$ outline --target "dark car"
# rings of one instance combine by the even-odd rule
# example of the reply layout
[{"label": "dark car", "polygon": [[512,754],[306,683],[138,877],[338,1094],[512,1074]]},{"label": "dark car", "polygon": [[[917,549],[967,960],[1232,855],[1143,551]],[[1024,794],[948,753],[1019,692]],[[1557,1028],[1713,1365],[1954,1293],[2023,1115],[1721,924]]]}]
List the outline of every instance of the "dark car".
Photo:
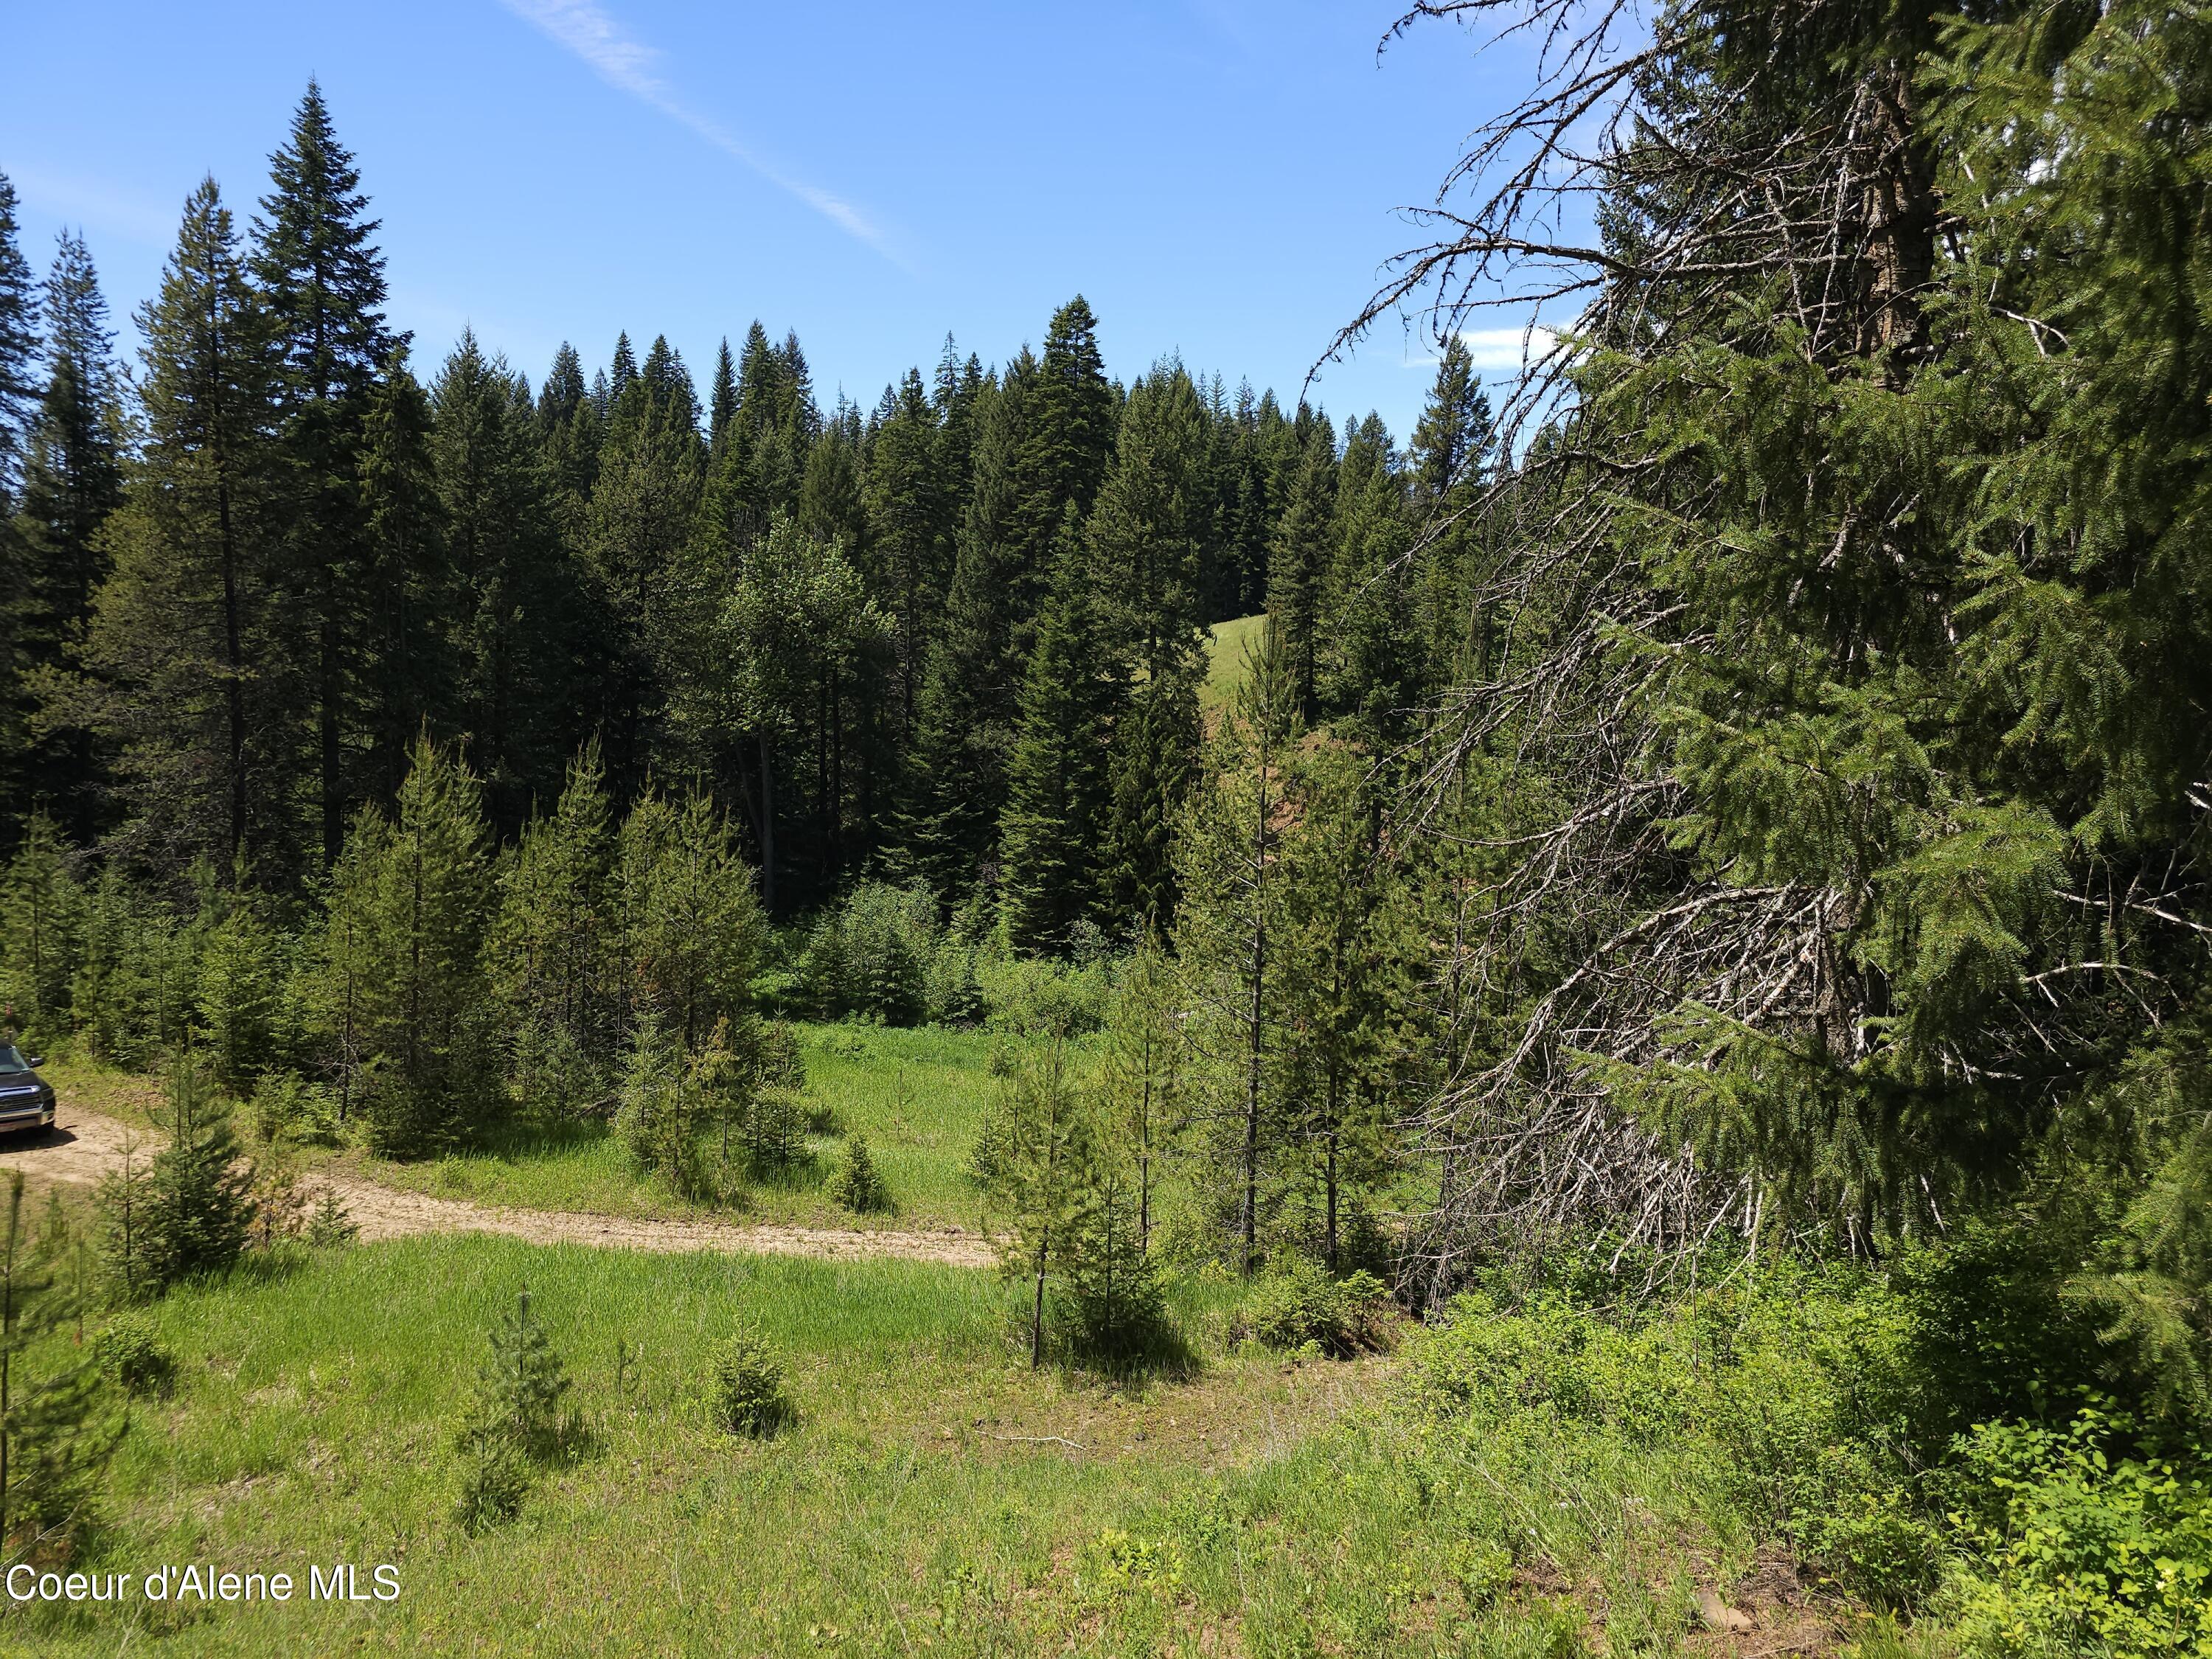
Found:
[{"label": "dark car", "polygon": [[39,1076],[34,1067],[40,1062],[36,1057],[27,1057],[15,1046],[0,1043],[0,1132],[50,1127],[55,1121],[56,1097],[54,1090]]}]

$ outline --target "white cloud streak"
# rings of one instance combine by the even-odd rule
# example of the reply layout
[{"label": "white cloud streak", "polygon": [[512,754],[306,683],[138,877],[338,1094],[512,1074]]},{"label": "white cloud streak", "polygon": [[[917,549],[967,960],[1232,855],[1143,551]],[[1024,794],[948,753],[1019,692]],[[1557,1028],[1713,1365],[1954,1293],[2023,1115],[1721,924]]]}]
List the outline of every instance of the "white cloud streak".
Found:
[{"label": "white cloud streak", "polygon": [[908,267],[883,230],[846,199],[785,172],[764,160],[726,128],[688,107],[659,72],[661,52],[627,34],[615,20],[592,0],[501,0],[501,4],[587,65],[606,83],[635,98],[735,160],[777,188],[795,198],[904,270]]},{"label": "white cloud streak", "polygon": [[1559,341],[1554,330],[1534,325],[1462,331],[1460,338],[1468,349],[1473,367],[1480,373],[1518,374],[1526,364],[1534,364],[1549,353]]}]

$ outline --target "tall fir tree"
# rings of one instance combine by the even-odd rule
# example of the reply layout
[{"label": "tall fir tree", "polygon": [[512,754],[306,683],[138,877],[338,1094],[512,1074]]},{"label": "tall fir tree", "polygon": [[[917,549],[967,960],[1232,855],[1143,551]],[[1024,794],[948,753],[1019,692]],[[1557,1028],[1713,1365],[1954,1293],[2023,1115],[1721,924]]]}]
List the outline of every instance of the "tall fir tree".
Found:
[{"label": "tall fir tree", "polygon": [[293,119],[289,142],[270,158],[271,189],[255,222],[252,274],[260,291],[281,423],[277,438],[283,508],[288,628],[298,629],[298,687],[312,724],[312,770],[325,866],[337,861],[356,787],[350,775],[361,726],[375,720],[360,708],[367,687],[358,647],[366,631],[360,599],[368,587],[364,514],[360,495],[362,429],[375,381],[396,341],[386,325],[384,265],[353,156],[338,143],[319,86],[312,80]]},{"label": "tall fir tree", "polygon": [[431,401],[412,371],[404,345],[394,345],[371,392],[362,423],[358,489],[362,518],[364,591],[358,601],[363,623],[358,650],[364,762],[358,787],[368,799],[387,805],[398,798],[412,743],[425,732],[449,737],[455,727],[459,692],[453,655],[461,599],[449,567],[433,442]]},{"label": "tall fir tree", "polygon": [[0,522],[12,511],[18,479],[21,441],[37,396],[38,301],[33,272],[21,250],[16,190],[6,174],[0,171]]},{"label": "tall fir tree", "polygon": [[157,295],[137,313],[145,370],[139,381],[143,442],[127,468],[125,499],[108,532],[115,567],[100,590],[86,649],[85,719],[114,753],[118,793],[128,814],[121,843],[132,855],[175,877],[204,855],[228,878],[249,869],[264,880],[284,880],[301,865],[298,705],[288,690],[282,544],[275,531],[281,471],[273,441],[278,412],[265,325],[240,257],[233,221],[211,178],[192,192]]},{"label": "tall fir tree", "polygon": [[[101,829],[101,788],[88,733],[70,721],[68,679],[79,670],[96,592],[109,568],[100,531],[122,497],[125,412],[106,307],[83,241],[65,232],[44,288],[47,386],[25,445],[20,511],[15,527],[21,574],[10,583],[15,602],[15,665],[21,692],[13,714],[0,714],[0,727],[15,721],[24,740],[11,768],[0,747],[0,788],[17,806],[55,812],[78,843],[89,845]],[[8,840],[8,825],[0,822],[0,846]]]},{"label": "tall fir tree", "polygon": [[1113,654],[1073,501],[1064,517],[1060,550],[1023,693],[1019,732],[1007,771],[1007,790],[1001,829],[1003,907],[1009,938],[1018,951],[1049,953],[1067,950],[1079,924],[1096,921],[1102,908],[1102,848],[1109,799],[1108,747],[1114,713],[1126,696],[1126,673]]},{"label": "tall fir tree", "polygon": [[972,460],[974,481],[955,541],[954,563],[943,615],[918,700],[914,767],[917,783],[907,838],[915,871],[940,891],[963,890],[973,883],[991,852],[1018,717],[1021,690],[1043,582],[1049,574],[1025,538],[1020,460],[1026,446],[1037,371],[1034,358],[1024,351],[980,398]]},{"label": "tall fir tree", "polygon": [[1328,621],[1325,610],[1329,572],[1334,562],[1336,459],[1328,428],[1323,423],[1309,440],[1270,545],[1267,601],[1270,626],[1284,657],[1303,718],[1310,720],[1318,714],[1318,687]]}]

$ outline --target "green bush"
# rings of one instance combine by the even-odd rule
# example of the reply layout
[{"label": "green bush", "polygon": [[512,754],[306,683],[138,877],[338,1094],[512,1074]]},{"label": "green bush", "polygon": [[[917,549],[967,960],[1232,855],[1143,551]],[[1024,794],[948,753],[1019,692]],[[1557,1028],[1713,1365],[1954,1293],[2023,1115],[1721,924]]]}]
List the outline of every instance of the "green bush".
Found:
[{"label": "green bush", "polygon": [[1269,1347],[1290,1352],[1311,1345],[1328,1355],[1342,1358],[1389,1346],[1392,1332],[1391,1302],[1386,1287],[1372,1274],[1361,1270],[1339,1281],[1310,1261],[1300,1260],[1264,1276],[1258,1283],[1244,1322],[1251,1334]]},{"label": "green bush", "polygon": [[152,1316],[142,1310],[127,1310],[118,1315],[94,1337],[94,1357],[101,1372],[132,1397],[166,1396],[173,1381],[174,1363],[173,1355],[161,1340]]},{"label": "green bush", "polygon": [[1963,1548],[1947,1577],[1942,1599],[1967,1654],[2002,1659],[2019,1655],[2105,1654],[2115,1659],[2212,1653],[2212,1492],[2203,1460],[2127,1454],[2135,1424],[2127,1415],[2094,1406],[2081,1409],[2064,1428],[2020,1424],[1980,1424],[1965,1437],[1948,1481],[1963,1505],[1952,1517]]},{"label": "green bush", "polygon": [[338,1139],[335,1103],[328,1088],[308,1082],[295,1072],[264,1072],[255,1085],[248,1114],[255,1136],[264,1146],[283,1139],[320,1145],[335,1145]]},{"label": "green bush", "polygon": [[750,1324],[744,1324],[714,1348],[710,1359],[708,1407],[714,1423],[730,1434],[755,1437],[770,1437],[793,1419],[796,1411],[783,1390],[784,1368],[760,1332]]},{"label": "green bush", "polygon": [[1418,1407],[1430,1417],[1524,1437],[1594,1434],[1693,1458],[1757,1532],[1781,1538],[1858,1592],[1893,1604],[1911,1602],[1929,1586],[1944,1548],[1941,1528],[1920,1501],[1912,1480],[1929,1401],[1916,1362],[1917,1326],[1909,1306],[1883,1282],[1869,1274],[1778,1269],[1684,1297],[1600,1310],[1558,1288],[1539,1290],[1504,1310],[1487,1295],[1462,1296],[1453,1304],[1449,1323],[1420,1345],[1407,1376]]},{"label": "green bush", "polygon": [[800,1002],[819,1018],[854,1017],[900,1026],[916,1024],[932,1015],[931,978],[941,941],[935,900],[926,890],[867,881],[854,888],[839,904],[820,915],[811,929],[796,971]]},{"label": "green bush", "polygon": [[828,1182],[828,1194],[841,1207],[857,1214],[867,1214],[889,1209],[889,1194],[870,1153],[864,1136],[855,1133],[848,1138],[842,1154]]}]

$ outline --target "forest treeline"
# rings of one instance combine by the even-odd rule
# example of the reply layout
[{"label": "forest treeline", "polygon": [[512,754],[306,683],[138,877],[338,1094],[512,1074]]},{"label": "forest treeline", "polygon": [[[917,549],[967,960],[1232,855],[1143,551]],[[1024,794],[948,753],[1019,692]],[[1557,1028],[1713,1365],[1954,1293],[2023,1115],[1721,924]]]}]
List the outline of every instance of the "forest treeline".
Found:
[{"label": "forest treeline", "polygon": [[[301,896],[335,867],[356,813],[394,803],[418,738],[456,749],[482,781],[491,831],[505,845],[558,797],[568,763],[593,742],[617,803],[658,786],[700,788],[732,818],[773,915],[819,902],[862,871],[923,884],[956,904],[985,888],[1024,950],[1064,951],[1085,927],[1121,933],[1167,901],[1166,836],[1195,762],[1205,625],[1273,606],[1285,623],[1307,710],[1357,710],[1386,726],[1452,634],[1449,581],[1409,578],[1395,562],[1428,504],[1467,480],[1487,436],[1480,392],[1458,354],[1407,455],[1373,417],[1345,425],[1161,362],[1125,385],[1107,376],[1089,306],[1077,297],[1051,317],[1042,343],[991,368],[946,344],[933,371],[908,370],[869,408],[819,402],[799,340],[754,325],[699,384],[665,338],[592,369],[564,345],[537,387],[470,334],[425,373],[386,321],[384,266],[356,167],[311,87],[251,222],[241,227],[210,179],[191,196],[158,293],[138,311],[143,361],[125,374],[86,246],[65,234],[43,284],[34,283],[0,200],[0,481],[10,504],[0,696],[0,848],[46,816],[73,845],[174,890],[205,860],[221,886]],[[1418,648],[1401,625],[1425,606]]]},{"label": "forest treeline", "polygon": [[[795,1150],[782,1014],[1000,1024],[1138,1048],[1103,1108],[1147,1152],[1133,1236],[1149,1240],[1156,1176],[1172,1162],[1200,1200],[1185,1231],[1249,1270],[1277,1247],[1381,1261],[1376,1207],[1400,1175],[1422,1079],[1427,944],[1414,857],[1385,854],[1392,772],[1462,650],[1465,540],[1424,532],[1468,509],[1494,460],[1488,408],[1462,345],[1443,350],[1426,414],[1402,453],[1376,416],[1344,423],[1158,363],[1125,386],[1109,378],[1080,297],[1002,367],[945,349],[932,379],[910,370],[870,410],[819,407],[799,342],[754,327],[700,391],[665,339],[592,373],[564,346],[538,390],[466,335],[424,385],[386,320],[383,267],[357,172],[311,86],[244,233],[210,181],[195,191],[126,376],[84,245],[67,234],[41,287],[6,234],[9,459],[0,1003],[26,1039],[149,1068],[185,1051],[262,1123],[413,1157],[481,1139],[504,1122],[618,1115],[642,1163],[697,1192],[691,1153],[710,1124],[757,1166]],[[1266,609],[1270,618],[1225,707],[1200,718],[1208,624]]]}]

